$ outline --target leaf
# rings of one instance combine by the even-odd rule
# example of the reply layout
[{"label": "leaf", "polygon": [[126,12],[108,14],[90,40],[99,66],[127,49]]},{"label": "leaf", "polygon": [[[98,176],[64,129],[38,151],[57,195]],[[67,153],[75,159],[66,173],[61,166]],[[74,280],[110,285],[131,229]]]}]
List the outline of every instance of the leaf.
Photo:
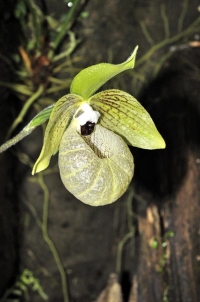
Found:
[{"label": "leaf", "polygon": [[115,132],[123,137],[130,145],[146,149],[156,149],[165,148],[165,143],[162,137],[158,131],[153,121],[148,113],[138,101],[132,96],[124,91],[112,89],[113,90],[106,90],[94,95],[88,100],[90,104],[93,108],[101,113],[100,120],[100,124],[104,127]]},{"label": "leaf", "polygon": [[73,80],[71,85],[70,92],[81,96],[85,99],[87,99],[93,94],[104,84],[113,77],[124,71],[128,69],[132,69],[134,67],[135,63],[136,51],[137,53],[138,45],[134,50],[130,57],[124,62],[120,64],[115,65],[115,64],[106,63],[102,63],[94,65],[84,69],[77,74]]},{"label": "leaf", "polygon": [[42,149],[40,155],[35,164],[33,168],[32,174],[39,172],[47,168],[49,164],[51,156],[55,154],[58,151],[61,139],[65,130],[69,125],[73,116],[78,108],[83,103],[83,99],[80,96],[72,94],[68,94],[59,99],[56,103],[51,113],[44,137],[44,141]]},{"label": "leaf", "polygon": [[49,106],[43,110],[32,119],[29,123],[29,124],[24,127],[17,135],[10,139],[6,142],[0,146],[0,153],[4,152],[5,151],[9,148],[17,143],[27,136],[38,126],[44,123],[49,117],[53,108],[54,104]]}]

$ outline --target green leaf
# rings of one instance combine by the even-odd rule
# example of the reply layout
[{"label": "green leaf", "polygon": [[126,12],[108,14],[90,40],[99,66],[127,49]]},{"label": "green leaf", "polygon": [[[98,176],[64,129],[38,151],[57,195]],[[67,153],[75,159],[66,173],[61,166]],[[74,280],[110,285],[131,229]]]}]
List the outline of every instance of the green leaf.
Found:
[{"label": "green leaf", "polygon": [[134,67],[135,63],[136,51],[137,53],[138,45],[134,50],[130,57],[124,62],[120,64],[115,65],[115,64],[106,63],[102,63],[94,65],[84,69],[77,74],[73,80],[71,85],[70,92],[81,96],[85,99],[87,99],[93,94],[104,84],[113,77],[124,71],[128,69],[132,69]]},{"label": "green leaf", "polygon": [[52,155],[53,155],[58,151],[63,134],[65,130],[69,125],[76,111],[80,106],[83,102],[83,100],[80,96],[72,94],[68,94],[59,99],[56,103],[51,113],[44,137],[44,141],[42,149],[40,155],[35,164],[33,168],[32,174],[39,172],[47,168],[49,164]]},{"label": "green leaf", "polygon": [[165,148],[165,143],[162,137],[158,131],[155,125],[147,111],[143,107],[134,97],[123,91],[114,89],[110,90],[103,91],[93,96],[88,100],[90,105],[96,110],[101,113],[100,120],[100,124],[106,128],[118,134],[124,138],[130,145],[146,149],[156,149]]}]

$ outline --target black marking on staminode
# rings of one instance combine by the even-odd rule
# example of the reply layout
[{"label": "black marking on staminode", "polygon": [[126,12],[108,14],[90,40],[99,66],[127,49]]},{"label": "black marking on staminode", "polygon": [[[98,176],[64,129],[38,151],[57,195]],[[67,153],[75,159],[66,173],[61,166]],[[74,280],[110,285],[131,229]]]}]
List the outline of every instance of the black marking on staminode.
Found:
[{"label": "black marking on staminode", "polygon": [[93,123],[89,121],[87,122],[85,123],[87,124],[82,125],[81,128],[81,135],[86,136],[91,134],[94,130],[95,123]]}]

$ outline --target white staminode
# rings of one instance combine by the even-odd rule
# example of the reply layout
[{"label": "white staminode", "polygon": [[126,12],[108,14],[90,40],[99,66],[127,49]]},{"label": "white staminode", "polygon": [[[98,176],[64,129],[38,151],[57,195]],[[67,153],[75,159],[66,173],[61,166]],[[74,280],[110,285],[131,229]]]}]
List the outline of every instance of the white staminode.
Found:
[{"label": "white staminode", "polygon": [[[78,122],[79,126],[85,125],[88,121],[89,121],[96,124],[97,123],[100,116],[100,113],[97,111],[93,110],[93,108],[87,103],[83,103],[79,108],[76,114],[75,113],[75,117]],[[78,112],[83,112],[79,115],[78,116]]]}]

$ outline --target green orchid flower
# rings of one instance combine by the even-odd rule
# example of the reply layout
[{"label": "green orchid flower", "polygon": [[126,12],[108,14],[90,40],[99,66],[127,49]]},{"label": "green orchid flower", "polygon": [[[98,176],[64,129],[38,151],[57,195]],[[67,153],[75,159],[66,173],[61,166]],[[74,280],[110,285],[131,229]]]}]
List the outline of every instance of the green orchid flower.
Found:
[{"label": "green orchid flower", "polygon": [[32,175],[47,168],[50,162],[51,156],[55,154],[59,151],[59,166],[61,178],[67,189],[79,199],[85,203],[95,206],[108,204],[113,202],[119,198],[126,190],[132,178],[134,169],[133,158],[127,145],[131,145],[137,147],[147,149],[156,149],[165,148],[165,143],[148,113],[134,97],[123,91],[115,89],[110,89],[93,94],[110,79],[125,70],[134,68],[136,54],[138,47],[136,47],[132,54],[126,61],[121,64],[116,64],[103,63],[91,66],[83,70],[77,74],[71,84],[70,93],[64,96],[56,102],[54,106],[50,106],[42,111],[24,128],[20,134],[6,143],[0,149],[0,153],[25,136],[29,134],[38,126],[49,118],[45,133],[43,146],[40,154],[33,168]]}]

